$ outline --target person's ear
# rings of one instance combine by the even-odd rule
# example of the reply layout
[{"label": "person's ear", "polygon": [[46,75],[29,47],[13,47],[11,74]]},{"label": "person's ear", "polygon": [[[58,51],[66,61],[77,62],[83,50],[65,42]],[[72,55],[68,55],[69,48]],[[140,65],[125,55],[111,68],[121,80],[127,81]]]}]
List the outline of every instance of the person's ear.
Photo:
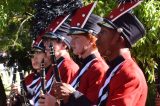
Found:
[{"label": "person's ear", "polygon": [[121,36],[120,37],[120,33],[116,32],[115,32],[113,37],[111,41],[111,45],[117,45],[119,41]]},{"label": "person's ear", "polygon": [[124,36],[120,36],[120,40],[118,41],[123,42],[125,41],[123,37]]},{"label": "person's ear", "polygon": [[67,45],[63,42],[62,43],[62,47],[65,49],[67,49]]},{"label": "person's ear", "polygon": [[124,37],[122,36],[120,36],[120,40],[119,41],[121,45],[121,46],[126,47],[127,47],[127,43]]}]

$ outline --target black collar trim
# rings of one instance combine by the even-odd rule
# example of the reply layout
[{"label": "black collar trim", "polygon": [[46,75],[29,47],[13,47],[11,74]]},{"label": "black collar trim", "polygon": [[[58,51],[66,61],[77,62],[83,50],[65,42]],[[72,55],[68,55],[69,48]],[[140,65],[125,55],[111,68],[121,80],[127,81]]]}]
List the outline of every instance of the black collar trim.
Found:
[{"label": "black collar trim", "polygon": [[119,64],[125,60],[122,56],[118,56],[118,57],[113,60],[114,61],[108,62],[106,63],[108,64],[110,68],[108,70],[106,74],[107,76],[108,79],[108,77],[115,67]]},{"label": "black collar trim", "polygon": [[64,60],[64,57],[60,57],[57,61],[57,65],[62,61]]},{"label": "black collar trim", "polygon": [[115,67],[120,63],[125,60],[122,56],[119,56],[113,60],[109,62],[106,63],[111,67]]},{"label": "black collar trim", "polygon": [[84,59],[82,60],[83,64],[82,66],[86,65],[87,63],[96,58],[95,54],[92,54],[90,55]]}]

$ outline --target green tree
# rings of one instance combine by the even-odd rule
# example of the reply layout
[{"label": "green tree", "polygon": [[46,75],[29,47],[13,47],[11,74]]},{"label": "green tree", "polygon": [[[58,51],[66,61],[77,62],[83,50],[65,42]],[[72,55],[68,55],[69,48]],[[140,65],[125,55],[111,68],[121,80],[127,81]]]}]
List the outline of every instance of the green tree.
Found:
[{"label": "green tree", "polygon": [[[152,0],[148,1],[146,0],[146,1],[142,3],[142,5],[138,7],[135,11],[135,13],[138,17],[143,23],[146,29],[146,33],[145,37],[138,42],[133,49],[133,51],[132,51],[138,62],[138,63],[144,71],[145,72],[148,83],[148,86],[149,88],[147,104],[148,106],[155,105],[153,101],[155,101],[156,91],[155,86],[155,69],[156,69],[158,64],[158,60],[160,59],[160,22],[160,1],[156,0]],[[158,70],[160,70],[159,68]]]},{"label": "green tree", "polygon": [[29,13],[32,13],[33,9],[32,11],[31,5],[30,3],[34,1],[32,0],[3,0],[5,1],[0,1],[0,51],[5,51],[11,54],[13,56],[10,58],[11,60],[10,64],[11,63],[17,59],[19,60],[23,68],[26,70],[28,69],[28,65],[25,63],[29,63],[29,59],[25,56],[27,56],[27,51],[30,49],[31,45],[31,38],[29,34],[29,19],[33,16]]}]

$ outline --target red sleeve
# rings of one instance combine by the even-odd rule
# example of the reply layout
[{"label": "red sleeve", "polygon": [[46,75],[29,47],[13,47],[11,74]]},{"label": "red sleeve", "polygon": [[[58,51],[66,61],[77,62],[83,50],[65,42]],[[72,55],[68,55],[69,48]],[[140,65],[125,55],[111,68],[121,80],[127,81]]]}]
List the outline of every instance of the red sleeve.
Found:
[{"label": "red sleeve", "polygon": [[128,67],[128,65],[124,67],[120,70],[119,71],[112,79],[110,85],[110,90],[109,95],[106,106],[114,106],[112,105],[119,106],[117,105],[124,106],[145,106],[145,103],[147,95],[147,87],[144,76],[143,75],[138,67],[134,67],[136,66],[131,64]]},{"label": "red sleeve", "polygon": [[72,61],[74,60],[65,59],[62,64],[61,64],[59,69],[61,78],[62,80],[62,82],[67,83],[69,83],[72,79],[73,77],[74,79],[75,75],[79,68],[77,64]]}]

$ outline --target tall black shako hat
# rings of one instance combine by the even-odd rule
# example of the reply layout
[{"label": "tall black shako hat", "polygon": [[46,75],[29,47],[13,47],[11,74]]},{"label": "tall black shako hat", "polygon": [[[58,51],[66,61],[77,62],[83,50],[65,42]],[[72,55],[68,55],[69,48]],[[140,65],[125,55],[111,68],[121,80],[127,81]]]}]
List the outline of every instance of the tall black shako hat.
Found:
[{"label": "tall black shako hat", "polygon": [[141,38],[143,37],[145,33],[145,29],[141,22],[129,11],[134,8],[142,2],[143,1],[135,0],[137,1],[127,0],[126,1],[122,0],[123,1],[119,3],[121,4],[116,8],[112,10],[112,11],[107,18],[103,18],[105,19],[100,23],[98,23],[98,25],[108,28],[115,29],[120,33],[122,33],[122,35],[127,42],[127,47],[131,47],[134,44]]},{"label": "tall black shako hat", "polygon": [[54,32],[51,31],[46,33],[42,38],[45,39],[47,38],[52,39],[58,39],[62,41],[67,45],[69,49],[71,48],[70,44],[71,40],[71,37],[66,35],[68,34],[70,27],[70,25],[66,23],[64,23]]},{"label": "tall black shako hat", "polygon": [[43,36],[48,32],[55,32],[63,23],[69,16],[70,15],[64,14],[66,15],[59,16],[56,18],[52,20],[52,21],[44,31],[43,30],[39,36],[38,36],[33,44],[33,45],[37,45],[42,39]]},{"label": "tall black shako hat", "polygon": [[64,22],[68,19],[69,15],[62,15],[64,16],[60,16],[53,20],[47,28],[44,35],[43,34],[42,39],[48,39],[46,38],[53,39],[59,39],[65,43],[68,47],[70,50],[70,39],[71,41],[70,37],[67,36],[67,34],[69,30],[70,27],[69,24],[68,24]]},{"label": "tall black shako hat", "polygon": [[93,2],[95,3],[92,3],[88,5],[78,9],[76,11],[73,15],[71,19],[71,24],[70,22],[71,27],[69,31],[68,35],[80,35],[88,33],[94,34],[95,35],[99,33],[101,28],[96,24],[102,21],[102,18],[94,14],[92,14],[92,12],[95,7],[97,3],[98,2]]},{"label": "tall black shako hat", "polygon": [[36,52],[41,52],[39,51],[45,52],[45,48],[43,43],[42,40],[36,44],[35,46],[34,42],[31,48],[31,50],[29,54],[32,55]]}]

